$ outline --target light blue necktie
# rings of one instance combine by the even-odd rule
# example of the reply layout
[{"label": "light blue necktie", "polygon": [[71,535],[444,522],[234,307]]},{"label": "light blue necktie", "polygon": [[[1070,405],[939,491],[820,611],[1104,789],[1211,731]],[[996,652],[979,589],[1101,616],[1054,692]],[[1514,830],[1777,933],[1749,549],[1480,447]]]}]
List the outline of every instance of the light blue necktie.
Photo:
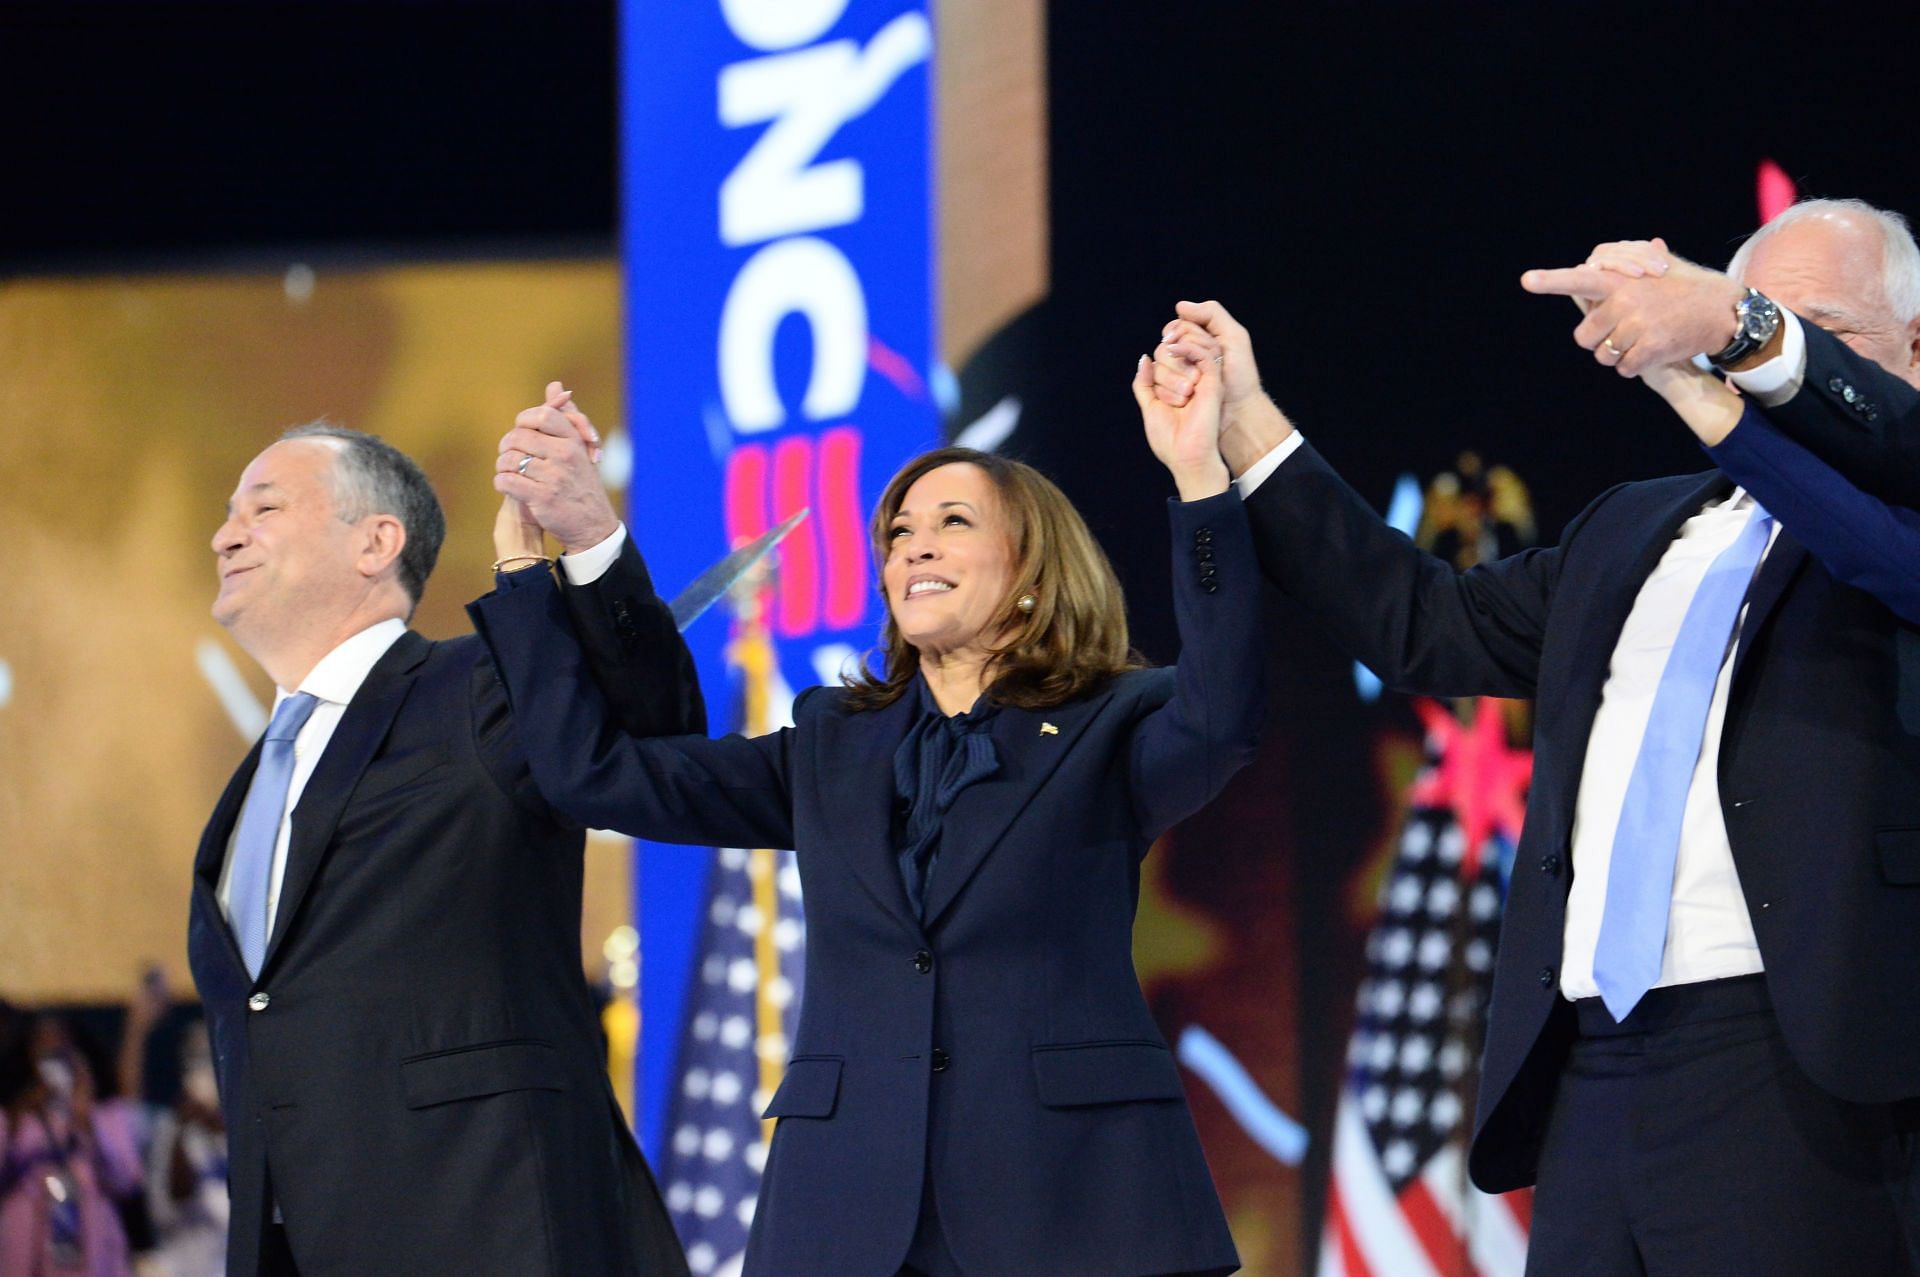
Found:
[{"label": "light blue necktie", "polygon": [[1604,909],[1594,959],[1594,977],[1608,1011],[1621,1022],[1659,978],[1667,933],[1677,852],[1689,790],[1702,748],[1711,701],[1745,596],[1768,542],[1774,519],[1758,505],[1737,538],[1709,567],[1686,612],[1658,684],[1642,744],[1628,784],[1612,849]]},{"label": "light blue necktie", "polygon": [[229,882],[229,916],[249,975],[257,977],[264,958],[268,935],[268,902],[273,856],[295,762],[294,739],[319,702],[312,694],[301,692],[287,697],[276,710],[266,732],[259,760],[238,821]]}]

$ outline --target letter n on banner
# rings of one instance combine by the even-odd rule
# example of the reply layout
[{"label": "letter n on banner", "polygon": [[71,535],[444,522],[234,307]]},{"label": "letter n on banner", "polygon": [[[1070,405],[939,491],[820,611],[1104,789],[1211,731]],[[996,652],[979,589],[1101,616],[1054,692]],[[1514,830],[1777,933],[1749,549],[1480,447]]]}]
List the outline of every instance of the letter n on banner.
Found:
[{"label": "letter n on banner", "polygon": [[[938,442],[938,416],[926,389],[936,354],[931,113],[933,28],[927,5],[888,0],[624,0],[620,7],[623,259],[625,268],[628,418],[635,458],[628,521],[663,593],[672,594],[731,547],[804,506],[813,512],[781,548],[772,618],[782,677],[795,690],[814,684],[875,642],[881,617],[866,529],[868,509],[901,462]],[[665,1095],[676,1061],[709,855],[698,850],[639,844],[634,891],[642,957],[638,1128],[650,1157],[660,1154]],[[688,631],[715,734],[735,727],[735,678],[722,662],[729,621],[719,608]]]}]

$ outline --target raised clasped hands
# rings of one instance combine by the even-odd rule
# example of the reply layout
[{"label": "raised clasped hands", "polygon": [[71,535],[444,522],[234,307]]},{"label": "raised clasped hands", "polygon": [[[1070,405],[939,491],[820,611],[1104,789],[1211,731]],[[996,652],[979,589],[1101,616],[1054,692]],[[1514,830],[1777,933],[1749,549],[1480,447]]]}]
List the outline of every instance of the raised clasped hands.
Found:
[{"label": "raised clasped hands", "polygon": [[1734,307],[1745,290],[1728,277],[1677,256],[1659,236],[1649,240],[1615,241],[1598,245],[1580,267],[1526,271],[1521,278],[1523,289],[1539,294],[1569,296],[1583,313],[1573,339],[1601,364],[1628,378],[1640,378],[1666,401],[1704,444],[1717,445],[1738,422],[1743,408],[1737,393],[1691,362],[1695,355],[1722,349],[1735,335]]},{"label": "raised clasped hands", "polygon": [[1219,449],[1232,474],[1240,475],[1294,431],[1292,425],[1264,391],[1248,331],[1218,301],[1177,302],[1175,318],[1162,327],[1161,340],[1145,367],[1155,399],[1170,408],[1182,408],[1204,380],[1217,380],[1220,404]]},{"label": "raised clasped hands", "polygon": [[543,532],[559,540],[564,552],[575,552],[603,542],[620,524],[597,470],[601,439],[595,427],[573,402],[572,393],[558,381],[547,384],[544,403],[518,413],[513,428],[501,439],[492,484],[506,498],[496,519],[494,535],[497,557],[535,559],[543,555]]},{"label": "raised clasped hands", "polygon": [[1132,386],[1151,450],[1173,476],[1182,501],[1193,501],[1224,492],[1230,484],[1230,474],[1221,453],[1223,390],[1222,360],[1207,357],[1182,366],[1178,374],[1180,394],[1160,393],[1158,365],[1153,356],[1140,356]]},{"label": "raised clasped hands", "polygon": [[1568,268],[1528,270],[1520,280],[1529,293],[1569,296],[1584,314],[1573,335],[1577,344],[1594,353],[1596,361],[1626,377],[1640,377],[1650,369],[1690,360],[1694,355],[1719,351],[1733,339],[1736,324],[1734,308],[1745,290],[1730,278],[1673,254],[1662,239],[1619,241],[1598,245],[1583,265]]}]

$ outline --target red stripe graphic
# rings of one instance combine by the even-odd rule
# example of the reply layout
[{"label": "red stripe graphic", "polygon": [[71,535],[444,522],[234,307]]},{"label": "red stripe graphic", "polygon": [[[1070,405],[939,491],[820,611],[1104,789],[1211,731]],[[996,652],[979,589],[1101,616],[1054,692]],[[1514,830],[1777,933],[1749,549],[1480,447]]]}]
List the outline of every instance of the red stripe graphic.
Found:
[{"label": "red stripe graphic", "polygon": [[744,544],[765,532],[769,526],[766,504],[768,463],[765,446],[757,444],[745,444],[735,448],[728,456],[725,471],[723,505],[726,536],[730,547]]},{"label": "red stripe graphic", "polygon": [[[807,635],[818,627],[819,574],[819,537],[812,518],[803,521],[782,543],[777,580],[776,628],[783,637]],[[772,519],[780,522],[810,504],[814,450],[811,438],[793,435],[778,442],[773,450]]]},{"label": "red stripe graphic", "polygon": [[818,502],[814,505],[813,521],[819,524],[825,559],[824,625],[829,629],[846,629],[857,625],[865,616],[869,594],[869,546],[859,489],[859,468],[862,444],[862,433],[854,426],[839,426],[822,433],[819,440]]}]

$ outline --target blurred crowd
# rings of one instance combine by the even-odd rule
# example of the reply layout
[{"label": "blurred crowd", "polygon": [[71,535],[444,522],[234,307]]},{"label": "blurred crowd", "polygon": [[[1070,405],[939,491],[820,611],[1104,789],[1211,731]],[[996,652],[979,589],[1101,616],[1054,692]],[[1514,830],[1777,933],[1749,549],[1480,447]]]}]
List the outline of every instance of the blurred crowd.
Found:
[{"label": "blurred crowd", "polygon": [[148,971],[125,1008],[27,1009],[0,999],[0,1276],[18,1277],[216,1277],[223,1272],[227,1221],[226,1142],[207,1034],[196,1007],[174,1004],[161,971]]}]

